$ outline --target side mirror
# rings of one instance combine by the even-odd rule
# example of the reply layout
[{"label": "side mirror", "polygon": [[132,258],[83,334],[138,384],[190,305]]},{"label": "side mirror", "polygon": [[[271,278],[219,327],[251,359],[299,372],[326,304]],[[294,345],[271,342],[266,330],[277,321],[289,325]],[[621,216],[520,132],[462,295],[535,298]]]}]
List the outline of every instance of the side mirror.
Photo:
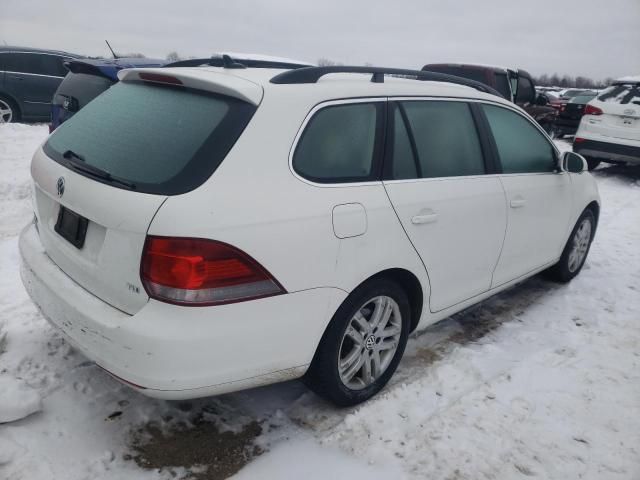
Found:
[{"label": "side mirror", "polygon": [[580,155],[576,153],[571,151],[566,151],[562,156],[562,161],[563,169],[569,172],[574,173],[580,173],[588,170],[588,165],[585,159]]},{"label": "side mirror", "polygon": [[542,94],[538,94],[536,98],[536,105],[541,106],[545,106],[549,103],[547,98],[546,96]]}]

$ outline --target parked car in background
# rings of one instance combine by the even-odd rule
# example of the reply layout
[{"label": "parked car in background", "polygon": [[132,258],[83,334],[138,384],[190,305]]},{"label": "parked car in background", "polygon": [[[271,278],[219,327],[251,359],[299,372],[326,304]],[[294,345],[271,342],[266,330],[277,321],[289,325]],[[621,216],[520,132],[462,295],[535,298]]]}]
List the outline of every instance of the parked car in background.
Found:
[{"label": "parked car in background", "polygon": [[557,281],[568,282],[580,272],[595,233],[600,208],[597,187],[582,157],[572,152],[561,153],[530,117],[483,83],[429,72],[348,66],[286,68],[253,68],[229,57],[220,66],[129,69],[120,73],[120,82],[94,100],[49,137],[32,159],[34,220],[20,235],[23,282],[33,301],[72,344],[107,371],[145,395],[186,400],[304,376],[312,390],[341,406],[363,402],[384,387],[400,362],[410,333],[449,316],[548,268]]},{"label": "parked car in background", "polygon": [[117,73],[123,69],[137,67],[158,67],[163,65],[167,62],[159,59],[141,58],[92,59],[85,58],[66,61],[65,66],[68,72],[56,90],[51,103],[50,116],[51,122],[48,130],[52,131],[86,105],[97,96],[118,82]]},{"label": "parked car in background", "polygon": [[573,150],[581,154],[587,159],[590,169],[594,168],[602,161],[613,163],[625,163],[640,164],[640,76],[621,78],[604,90],[586,105],[578,130],[574,139]]},{"label": "parked car in background", "polygon": [[561,106],[564,102],[560,99],[560,96],[557,91],[548,90],[541,93],[547,98],[548,104],[549,105],[557,110],[559,110]]},{"label": "parked car in background", "polygon": [[568,103],[564,103],[559,107],[558,114],[555,120],[554,129],[555,135],[560,138],[565,135],[573,135],[577,130],[581,119],[584,113],[584,109],[589,102],[597,96],[596,92],[586,92],[572,97]]},{"label": "parked car in background", "polygon": [[555,119],[556,111],[549,103],[545,97],[536,92],[534,81],[529,73],[521,69],[493,66],[462,64],[427,64],[421,70],[453,75],[481,82],[497,90],[506,99],[520,106],[536,120],[546,130],[550,134]]},{"label": "parked car in background", "polygon": [[66,52],[22,47],[0,46],[0,122],[37,121],[49,121],[52,97],[61,82],[68,72],[62,63],[82,57]]},{"label": "parked car in background", "polygon": [[572,89],[567,89],[561,92],[560,96],[560,100],[564,103],[568,103],[570,100],[576,96],[581,95],[587,94],[592,92],[592,90],[584,89],[580,89],[570,88]]}]

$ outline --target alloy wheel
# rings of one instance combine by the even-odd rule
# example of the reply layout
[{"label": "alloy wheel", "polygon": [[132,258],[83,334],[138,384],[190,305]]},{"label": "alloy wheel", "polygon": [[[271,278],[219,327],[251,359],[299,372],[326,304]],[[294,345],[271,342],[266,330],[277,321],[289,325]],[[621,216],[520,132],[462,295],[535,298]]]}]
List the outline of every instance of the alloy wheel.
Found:
[{"label": "alloy wheel", "polygon": [[589,218],[584,218],[574,235],[571,251],[568,258],[568,268],[570,272],[575,272],[582,264],[588,251],[591,238],[592,226]]},{"label": "alloy wheel", "polygon": [[341,380],[346,387],[353,390],[360,390],[366,388],[378,379],[385,371],[393,359],[399,344],[402,330],[402,320],[399,306],[395,300],[388,296],[377,296],[369,300],[353,315],[346,328],[341,344],[338,357],[338,370]]},{"label": "alloy wheel", "polygon": [[1,99],[0,100],[0,123],[9,123],[12,121],[13,115],[13,111],[10,105],[5,101]]}]

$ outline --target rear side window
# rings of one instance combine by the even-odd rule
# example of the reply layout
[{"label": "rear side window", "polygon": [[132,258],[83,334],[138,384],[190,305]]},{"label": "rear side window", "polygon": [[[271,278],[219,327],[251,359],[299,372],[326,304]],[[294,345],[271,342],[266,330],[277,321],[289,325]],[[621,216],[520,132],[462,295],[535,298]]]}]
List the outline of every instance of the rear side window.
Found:
[{"label": "rear side window", "polygon": [[494,137],[503,171],[503,173],[527,173],[550,172],[554,171],[556,166],[554,148],[538,129],[522,116],[508,109],[491,105],[482,105]]},{"label": "rear side window", "polygon": [[43,147],[48,156],[63,164],[71,163],[64,153],[70,151],[92,167],[97,167],[117,179],[135,184],[135,189],[142,192],[169,195],[184,193],[198,187],[215,171],[248,123],[255,109],[252,105],[232,98],[179,88],[128,82],[120,82],[96,98],[55,131]]},{"label": "rear side window", "polygon": [[484,158],[472,115],[469,106],[463,102],[433,101],[408,101],[399,103],[405,112],[409,131],[415,142],[417,157],[417,172],[420,177],[424,178],[478,175],[485,173]]},{"label": "rear side window", "polygon": [[604,90],[598,97],[598,101],[622,104],[631,104],[640,105],[640,84],[623,84],[621,85],[613,85]]},{"label": "rear side window", "polygon": [[321,183],[341,183],[374,180],[377,175],[374,165],[374,155],[376,151],[376,132],[381,121],[382,102],[374,103],[358,103],[330,106],[319,110],[308,123],[299,141],[293,157],[293,168],[300,175],[307,179]]},{"label": "rear side window", "polygon": [[69,72],[59,86],[54,97],[53,103],[57,105],[62,105],[66,99],[75,99],[78,109],[82,108],[97,96],[111,87],[114,82],[107,78],[100,76],[81,73],[76,74]]}]

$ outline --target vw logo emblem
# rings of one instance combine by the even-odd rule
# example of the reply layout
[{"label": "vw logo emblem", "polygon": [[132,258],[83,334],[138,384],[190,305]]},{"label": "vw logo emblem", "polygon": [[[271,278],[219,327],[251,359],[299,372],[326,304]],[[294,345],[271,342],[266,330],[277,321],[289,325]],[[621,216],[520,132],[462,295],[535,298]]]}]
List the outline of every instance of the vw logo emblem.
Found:
[{"label": "vw logo emblem", "polygon": [[65,181],[64,177],[59,177],[57,181],[56,188],[58,197],[62,197],[64,193],[65,189]]},{"label": "vw logo emblem", "polygon": [[371,350],[375,345],[376,341],[376,337],[375,339],[374,335],[370,335],[365,341],[365,346],[367,350]]}]

